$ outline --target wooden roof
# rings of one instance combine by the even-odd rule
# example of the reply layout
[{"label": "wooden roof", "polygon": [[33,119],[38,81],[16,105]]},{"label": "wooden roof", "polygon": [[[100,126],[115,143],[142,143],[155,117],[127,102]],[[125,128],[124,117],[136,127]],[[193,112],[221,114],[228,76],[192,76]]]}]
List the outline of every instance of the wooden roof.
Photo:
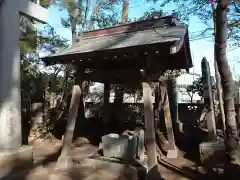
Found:
[{"label": "wooden roof", "polygon": [[[143,75],[138,71],[141,69],[148,69],[149,73],[161,72],[167,69],[187,69],[192,67],[192,62],[189,44],[188,29],[187,25],[176,22],[172,16],[168,16],[160,19],[147,20],[110,28],[87,32],[82,33],[79,38],[79,42],[69,48],[64,49],[50,56],[42,58],[42,59],[47,65],[72,63],[76,65],[81,66],[89,70],[86,74],[86,79],[100,81],[108,81],[109,75],[114,74],[111,76],[112,80],[129,78],[129,73],[133,75],[132,77],[137,78]],[[114,75],[119,77],[113,77]]]}]

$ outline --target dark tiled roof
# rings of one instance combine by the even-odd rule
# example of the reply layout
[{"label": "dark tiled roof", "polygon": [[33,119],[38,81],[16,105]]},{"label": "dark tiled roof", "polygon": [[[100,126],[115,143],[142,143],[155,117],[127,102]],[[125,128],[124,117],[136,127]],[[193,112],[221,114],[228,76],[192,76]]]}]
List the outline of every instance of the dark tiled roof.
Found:
[{"label": "dark tiled roof", "polygon": [[85,61],[86,53],[88,58],[98,58],[98,54],[99,52],[102,56],[103,52],[107,57],[107,52],[111,52],[112,50],[121,52],[122,49],[126,49],[136,47],[143,47],[147,45],[153,45],[157,47],[161,50],[161,48],[165,43],[169,47],[168,51],[163,53],[174,54],[180,53],[179,57],[179,61],[186,62],[183,64],[189,64],[189,66],[192,66],[192,62],[190,52],[189,44],[188,29],[187,25],[178,23],[173,24],[168,17],[155,20],[147,20],[143,21],[120,26],[112,28],[102,29],[94,31],[82,33],[78,43],[69,48],[64,49],[59,52],[43,58],[41,59],[48,64],[62,63],[68,59],[70,64],[72,59],[76,61],[81,60]]}]

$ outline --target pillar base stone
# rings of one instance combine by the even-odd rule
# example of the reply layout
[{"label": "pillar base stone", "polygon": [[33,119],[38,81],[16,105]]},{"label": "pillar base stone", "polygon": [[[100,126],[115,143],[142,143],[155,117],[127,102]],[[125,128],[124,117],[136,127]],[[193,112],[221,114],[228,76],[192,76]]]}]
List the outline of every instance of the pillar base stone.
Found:
[{"label": "pillar base stone", "polygon": [[172,159],[179,157],[178,156],[178,149],[175,147],[176,148],[167,150],[167,158]]},{"label": "pillar base stone", "polygon": [[9,175],[11,175],[16,172],[29,168],[33,166],[33,147],[31,146],[22,146],[21,148],[13,150],[0,150],[0,179]]}]

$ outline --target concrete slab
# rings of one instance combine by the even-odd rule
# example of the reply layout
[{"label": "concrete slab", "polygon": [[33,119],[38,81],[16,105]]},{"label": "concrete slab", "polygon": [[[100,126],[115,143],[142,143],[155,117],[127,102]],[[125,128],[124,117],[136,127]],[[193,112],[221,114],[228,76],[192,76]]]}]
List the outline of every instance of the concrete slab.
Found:
[{"label": "concrete slab", "polygon": [[45,23],[44,24],[48,22],[48,11],[47,9],[42,7],[39,5],[28,0],[20,0],[19,8],[19,12],[37,21],[41,23]]},{"label": "concrete slab", "polygon": [[8,150],[0,151],[0,178],[4,177],[14,172],[28,168],[32,166],[33,164],[33,150],[32,146],[22,146],[22,147],[16,150]]}]

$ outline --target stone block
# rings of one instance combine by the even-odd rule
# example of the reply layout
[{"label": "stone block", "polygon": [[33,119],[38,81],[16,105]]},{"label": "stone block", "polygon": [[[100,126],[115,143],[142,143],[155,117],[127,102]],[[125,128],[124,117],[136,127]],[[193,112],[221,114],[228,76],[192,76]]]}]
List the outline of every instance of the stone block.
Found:
[{"label": "stone block", "polygon": [[102,137],[102,139],[103,153],[105,157],[112,157],[119,158],[131,161],[132,160],[136,157],[137,151],[137,138],[136,136],[124,135],[113,134],[109,134]]},{"label": "stone block", "polygon": [[28,168],[32,167],[33,163],[33,150],[32,146],[22,146],[21,148],[14,150],[5,150],[0,151],[0,178],[4,177],[18,171]]},{"label": "stone block", "polygon": [[205,166],[210,167],[208,166],[213,166],[215,163],[215,165],[219,163],[223,163],[224,162],[226,157],[225,154],[225,147],[224,140],[219,140],[217,141],[203,142],[199,145],[200,159],[201,163]]}]

